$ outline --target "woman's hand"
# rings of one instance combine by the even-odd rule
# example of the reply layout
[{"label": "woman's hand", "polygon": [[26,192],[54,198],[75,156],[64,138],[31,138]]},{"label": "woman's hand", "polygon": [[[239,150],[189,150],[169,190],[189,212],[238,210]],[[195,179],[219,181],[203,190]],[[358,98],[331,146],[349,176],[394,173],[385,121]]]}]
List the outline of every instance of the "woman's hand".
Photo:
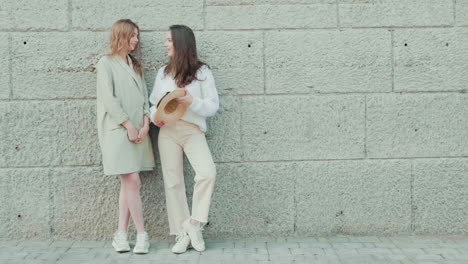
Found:
[{"label": "woman's hand", "polygon": [[191,105],[193,101],[193,97],[184,87],[185,91],[185,96],[180,97],[176,98],[177,102],[182,105],[187,106]]},{"label": "woman's hand", "polygon": [[134,142],[137,144],[142,143],[145,139],[148,134],[149,128],[149,119],[146,115],[142,118],[144,119],[144,124],[141,128],[138,133],[138,137],[136,141]]},{"label": "woman's hand", "polygon": [[153,124],[159,127],[161,127],[165,125],[165,122],[161,121],[154,121]]},{"label": "woman's hand", "polygon": [[122,124],[127,130],[128,139],[132,142],[135,143],[135,142],[138,138],[138,132],[131,122],[128,120],[122,123]]},{"label": "woman's hand", "polygon": [[138,137],[136,141],[134,142],[138,144],[143,142],[148,134],[149,130],[149,125],[144,125],[140,130],[138,134]]},{"label": "woman's hand", "polygon": [[136,141],[138,138],[138,132],[134,127],[131,129],[127,130],[127,134],[130,141],[136,143]]}]

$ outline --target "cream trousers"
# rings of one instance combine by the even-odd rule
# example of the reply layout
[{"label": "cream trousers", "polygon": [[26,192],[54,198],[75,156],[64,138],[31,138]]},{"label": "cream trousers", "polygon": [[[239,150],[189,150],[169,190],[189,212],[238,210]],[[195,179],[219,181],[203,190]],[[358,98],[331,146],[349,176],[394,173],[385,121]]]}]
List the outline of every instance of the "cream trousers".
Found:
[{"label": "cream trousers", "polygon": [[[168,217],[170,230],[170,234],[174,235],[182,232],[182,223],[191,217],[193,219],[203,223],[208,222],[208,216],[214,185],[216,174],[216,169],[204,134],[197,125],[184,121],[180,120],[173,124],[161,127],[159,132],[158,143],[164,182]],[[186,196],[183,169],[183,153],[185,153],[195,172],[195,181],[192,204],[192,214],[190,215]]]}]

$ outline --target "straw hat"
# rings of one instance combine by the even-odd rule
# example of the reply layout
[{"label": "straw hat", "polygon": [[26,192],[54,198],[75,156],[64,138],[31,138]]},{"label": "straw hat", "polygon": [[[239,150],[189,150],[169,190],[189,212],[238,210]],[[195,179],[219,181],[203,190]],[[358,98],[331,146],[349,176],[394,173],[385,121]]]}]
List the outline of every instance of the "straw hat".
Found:
[{"label": "straw hat", "polygon": [[163,121],[167,125],[175,122],[181,118],[184,114],[186,112],[187,106],[177,103],[176,98],[181,97],[186,95],[186,90],[181,88],[177,88],[171,92],[169,92],[164,95],[158,100],[156,113],[153,116],[153,121],[158,122]]}]

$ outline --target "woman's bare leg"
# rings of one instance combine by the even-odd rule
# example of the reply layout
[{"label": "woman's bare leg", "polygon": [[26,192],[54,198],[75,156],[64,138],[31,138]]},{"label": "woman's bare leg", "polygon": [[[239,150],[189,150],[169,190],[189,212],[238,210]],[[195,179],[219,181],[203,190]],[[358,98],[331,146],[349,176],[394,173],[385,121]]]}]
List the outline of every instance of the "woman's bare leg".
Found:
[{"label": "woman's bare leg", "polygon": [[130,213],[127,202],[124,189],[123,177],[121,177],[121,185],[119,197],[119,214],[118,231],[122,231],[127,232],[129,223]]},{"label": "woman's bare leg", "polygon": [[139,173],[128,173],[130,174],[125,174],[121,176],[123,189],[126,202],[131,216],[136,228],[137,232],[145,232],[144,225],[143,212],[141,199],[140,194],[141,181],[140,180]]}]

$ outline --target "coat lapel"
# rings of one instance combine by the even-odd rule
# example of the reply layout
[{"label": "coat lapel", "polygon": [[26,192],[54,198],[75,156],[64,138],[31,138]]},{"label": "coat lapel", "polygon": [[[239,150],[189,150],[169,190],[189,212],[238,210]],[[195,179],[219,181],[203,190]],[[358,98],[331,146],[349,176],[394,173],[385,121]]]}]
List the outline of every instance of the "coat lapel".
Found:
[{"label": "coat lapel", "polygon": [[140,76],[135,72],[133,68],[133,64],[131,59],[127,54],[127,59],[129,62],[129,64],[126,63],[122,57],[118,56],[116,56],[119,63],[131,76],[133,78],[139,89],[141,89],[140,85],[141,86],[142,86],[141,81],[142,81]]}]

